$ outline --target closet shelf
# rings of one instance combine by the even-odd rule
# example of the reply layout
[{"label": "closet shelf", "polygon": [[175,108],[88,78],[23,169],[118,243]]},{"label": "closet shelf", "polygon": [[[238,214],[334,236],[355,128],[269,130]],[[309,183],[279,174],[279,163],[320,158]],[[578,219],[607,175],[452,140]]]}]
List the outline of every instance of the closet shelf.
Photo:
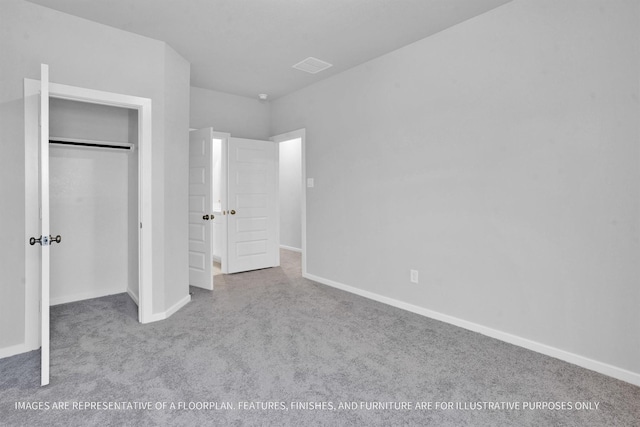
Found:
[{"label": "closet shelf", "polygon": [[105,141],[84,139],[70,138],[50,136],[49,142],[51,145],[68,146],[86,148],[112,149],[133,151],[135,149],[135,145],[131,143],[126,143],[109,141]]}]

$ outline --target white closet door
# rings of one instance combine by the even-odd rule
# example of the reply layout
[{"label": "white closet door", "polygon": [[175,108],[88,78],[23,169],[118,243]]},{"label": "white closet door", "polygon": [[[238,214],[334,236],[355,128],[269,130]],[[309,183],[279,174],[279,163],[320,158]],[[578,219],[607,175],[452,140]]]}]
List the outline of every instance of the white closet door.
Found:
[{"label": "white closet door", "polygon": [[271,267],[279,265],[278,172],[278,157],[277,144],[269,141],[235,138],[229,138],[228,149],[228,213],[227,217],[228,261],[228,272],[233,273]]},{"label": "white closet door", "polygon": [[49,353],[50,335],[49,300],[50,258],[49,231],[49,94],[48,65],[41,64],[40,113],[40,142],[39,146],[40,154],[40,198],[41,220],[41,281],[40,285],[41,327],[41,386],[49,384],[49,369],[50,357]]}]

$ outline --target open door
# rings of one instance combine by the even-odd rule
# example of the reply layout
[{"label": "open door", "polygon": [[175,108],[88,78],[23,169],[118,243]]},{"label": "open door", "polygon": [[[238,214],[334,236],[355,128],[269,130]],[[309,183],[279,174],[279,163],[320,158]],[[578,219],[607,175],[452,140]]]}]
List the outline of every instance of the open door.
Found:
[{"label": "open door", "polygon": [[[50,319],[49,315],[50,295],[50,244],[60,242],[60,238],[51,238],[50,233],[49,210],[49,102],[50,90],[48,65],[42,64],[40,81],[25,79],[25,237],[29,245],[25,245],[25,351],[41,349],[41,386],[49,385],[50,350]],[[38,230],[39,234],[32,234]]]},{"label": "open door", "polygon": [[41,333],[41,386],[49,384],[49,370],[50,358],[49,354],[50,332],[50,317],[49,313],[50,305],[49,297],[50,293],[50,251],[49,208],[49,80],[48,65],[41,64],[40,93],[40,116],[39,139],[40,163],[39,167],[40,183],[40,201],[41,235],[39,239],[32,238],[31,243],[39,242],[41,246],[41,270],[40,297],[41,323],[40,327]]},{"label": "open door", "polygon": [[212,290],[214,285],[213,281],[212,260],[212,222],[214,218],[212,207],[212,171],[211,156],[213,133],[212,127],[190,132],[189,153],[189,285]]},{"label": "open door", "polygon": [[228,138],[228,177],[227,272],[233,273],[278,266],[279,264],[278,175],[278,157],[277,144],[271,141],[267,141],[235,138]]}]

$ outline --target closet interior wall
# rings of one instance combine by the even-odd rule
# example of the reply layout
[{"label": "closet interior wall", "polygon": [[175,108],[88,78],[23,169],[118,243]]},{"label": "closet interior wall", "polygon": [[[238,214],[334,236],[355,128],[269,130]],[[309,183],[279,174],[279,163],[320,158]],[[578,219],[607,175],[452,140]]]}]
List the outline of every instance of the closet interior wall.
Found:
[{"label": "closet interior wall", "polygon": [[83,140],[133,144],[133,150],[82,147],[52,144],[50,148],[50,209],[52,235],[60,234],[63,240],[51,250],[51,305],[126,292],[138,303],[138,274],[138,119],[137,110],[52,98],[50,102],[50,140],[69,138]]}]

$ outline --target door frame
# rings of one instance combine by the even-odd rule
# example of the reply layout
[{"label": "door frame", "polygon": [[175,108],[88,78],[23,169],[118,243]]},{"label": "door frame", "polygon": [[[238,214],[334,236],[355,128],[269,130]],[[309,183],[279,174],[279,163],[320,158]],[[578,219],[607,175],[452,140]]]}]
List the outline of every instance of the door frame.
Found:
[{"label": "door frame", "polygon": [[271,137],[270,140],[279,144],[279,143],[290,140],[300,138],[301,142],[301,229],[301,260],[302,276],[306,278],[307,272],[307,220],[306,201],[307,197],[306,174],[306,131],[305,127],[300,129],[277,135]]},{"label": "door frame", "polygon": [[[151,99],[60,84],[49,82],[49,97],[138,110],[138,218],[139,226],[138,252],[139,262],[138,281],[139,285],[138,318],[141,323],[148,323],[154,321],[152,301],[153,287],[152,250],[153,246],[152,225],[153,214],[152,203],[152,104]],[[26,212],[35,212],[39,211],[38,178],[34,179],[34,171],[39,170],[38,162],[38,113],[39,109],[37,97],[40,90],[40,80],[24,79],[25,137],[25,204]],[[26,243],[35,230],[40,230],[29,222],[31,218],[27,217],[25,225],[25,282],[26,286],[25,329],[25,345],[29,351],[40,347],[39,323],[40,318],[39,305],[39,271],[37,257],[30,246]]]}]

